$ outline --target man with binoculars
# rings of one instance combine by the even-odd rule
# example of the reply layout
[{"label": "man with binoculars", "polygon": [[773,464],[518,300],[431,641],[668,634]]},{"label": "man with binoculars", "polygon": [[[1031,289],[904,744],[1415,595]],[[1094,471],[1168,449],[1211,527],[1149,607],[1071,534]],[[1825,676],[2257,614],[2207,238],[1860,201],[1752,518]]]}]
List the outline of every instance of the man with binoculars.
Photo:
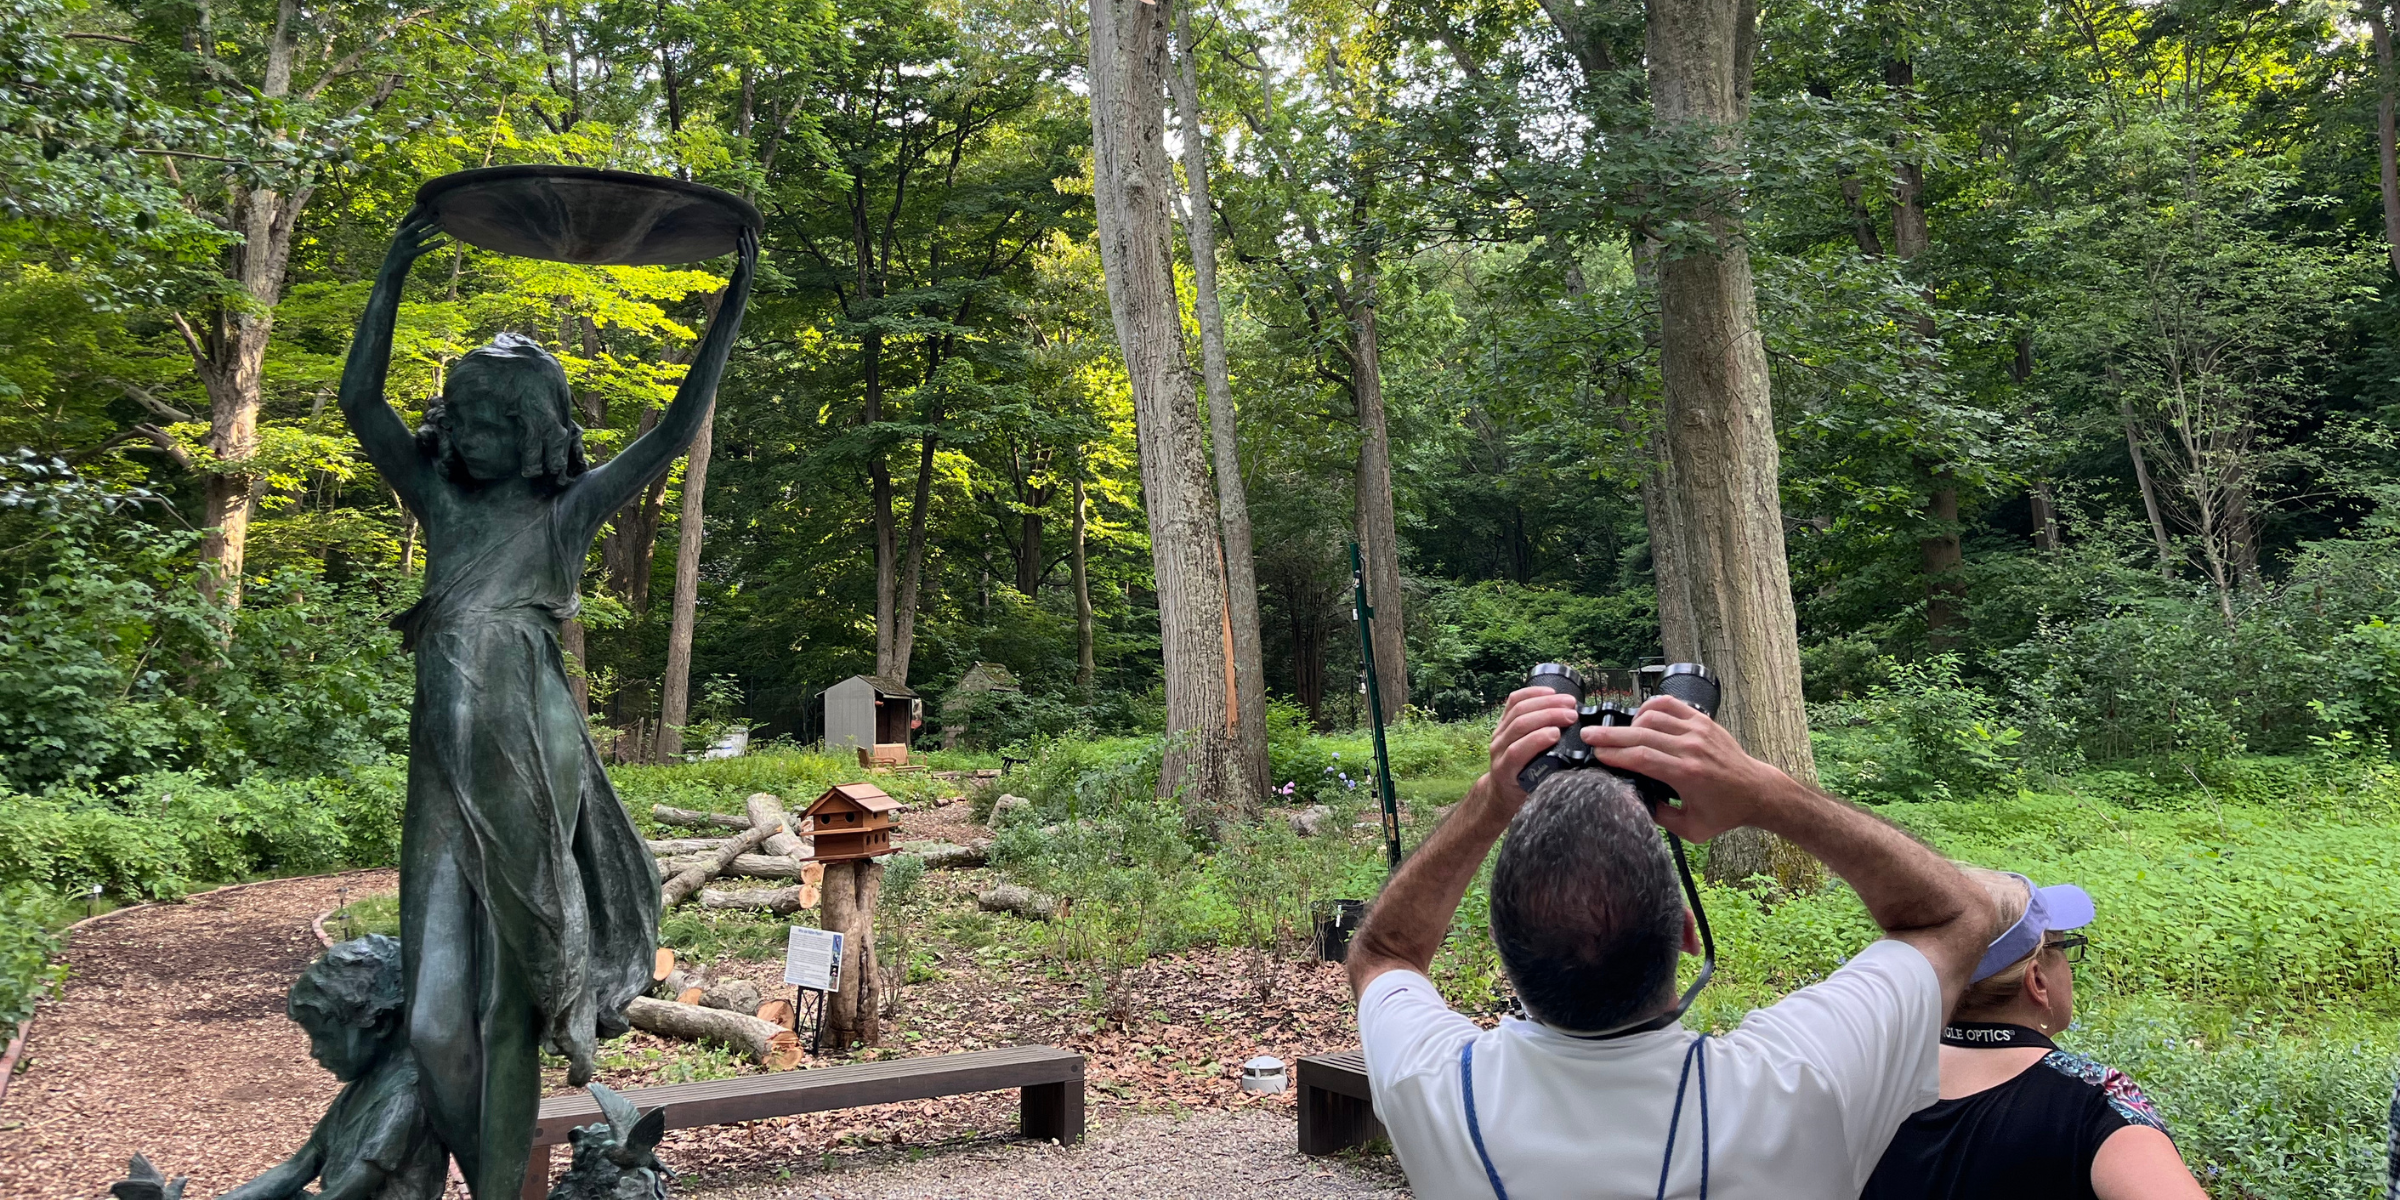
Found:
[{"label": "man with binoculars", "polygon": [[[2028,888],[2019,877],[1959,867],[1886,823],[1752,758],[1711,718],[1716,684],[1698,667],[1633,712],[1579,703],[1582,686],[1572,673],[1546,665],[1510,698],[1490,745],[1490,770],[1390,882],[1348,951],[1373,1097],[1418,1197],[1856,1197],[1903,1119],[1937,1100],[1937,1035],[1988,945],[2027,912]],[[1738,1030],[1717,1039],[1683,1030],[1675,982],[1678,953],[1699,953],[1706,925],[1677,893],[1677,867],[1654,827],[1697,842],[1737,826],[1764,828],[1814,855],[1853,887],[1885,935],[1823,981],[1750,1014]],[[1490,887],[1493,938],[1527,1016],[1488,1032],[1447,1008],[1425,975],[1489,847],[1507,832]],[[1520,773],[1540,784],[1530,803]]]}]

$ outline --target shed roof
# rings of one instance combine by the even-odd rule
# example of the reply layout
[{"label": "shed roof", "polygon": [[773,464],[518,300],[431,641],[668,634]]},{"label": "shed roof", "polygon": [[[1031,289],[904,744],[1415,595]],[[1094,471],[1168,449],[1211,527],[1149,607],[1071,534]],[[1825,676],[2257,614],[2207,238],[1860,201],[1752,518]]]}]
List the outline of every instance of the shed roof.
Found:
[{"label": "shed roof", "polygon": [[869,812],[882,813],[898,810],[900,804],[881,789],[870,783],[855,782],[836,785],[828,790],[809,806],[808,812],[812,813],[837,796]]},{"label": "shed roof", "polygon": [[962,690],[972,686],[994,690],[1016,690],[1019,685],[1007,667],[1003,664],[992,662],[977,662],[963,675],[957,687]]},{"label": "shed roof", "polygon": [[[840,682],[846,683],[855,680],[864,680],[878,693],[888,696],[916,698],[918,694],[904,684],[898,683],[884,677],[863,674],[854,676]],[[818,695],[823,695],[829,688],[820,691]]]}]

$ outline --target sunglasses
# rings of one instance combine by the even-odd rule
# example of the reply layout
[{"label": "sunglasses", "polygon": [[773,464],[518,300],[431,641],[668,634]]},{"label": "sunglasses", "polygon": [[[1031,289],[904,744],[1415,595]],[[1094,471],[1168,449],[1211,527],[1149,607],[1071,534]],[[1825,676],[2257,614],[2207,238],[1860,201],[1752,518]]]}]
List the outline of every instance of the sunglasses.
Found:
[{"label": "sunglasses", "polygon": [[2066,934],[2056,939],[2045,942],[2045,948],[2060,952],[2067,962],[2077,965],[2083,961],[2089,943],[2087,936],[2080,934]]}]

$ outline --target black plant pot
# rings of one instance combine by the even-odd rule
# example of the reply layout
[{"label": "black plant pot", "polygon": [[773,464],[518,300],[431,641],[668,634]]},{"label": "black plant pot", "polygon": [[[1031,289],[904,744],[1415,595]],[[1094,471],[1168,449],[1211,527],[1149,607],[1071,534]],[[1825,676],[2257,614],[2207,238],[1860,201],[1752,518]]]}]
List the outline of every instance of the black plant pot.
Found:
[{"label": "black plant pot", "polygon": [[1345,962],[1350,941],[1362,921],[1366,903],[1358,900],[1341,899],[1318,903],[1315,910],[1315,931],[1320,959],[1330,962]]}]

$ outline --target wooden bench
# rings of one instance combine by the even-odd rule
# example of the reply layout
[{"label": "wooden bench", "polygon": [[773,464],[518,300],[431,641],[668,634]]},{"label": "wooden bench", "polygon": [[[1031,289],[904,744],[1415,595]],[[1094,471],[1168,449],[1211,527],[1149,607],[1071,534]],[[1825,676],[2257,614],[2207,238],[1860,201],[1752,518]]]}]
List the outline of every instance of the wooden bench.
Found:
[{"label": "wooden bench", "polygon": [[1375,1116],[1362,1051],[1304,1057],[1297,1061],[1296,1082],[1299,1092],[1298,1149],[1308,1155],[1329,1155],[1386,1136],[1385,1128]]},{"label": "wooden bench", "polygon": [[[1020,1090],[1020,1128],[1023,1136],[1073,1144],[1084,1132],[1083,1055],[1047,1046],[1027,1046],[939,1056],[897,1059],[629,1090],[622,1094],[643,1112],[665,1106],[668,1129],[735,1123],[772,1117],[1015,1088]],[[551,1147],[567,1143],[570,1129],[603,1119],[588,1092],[545,1099],[540,1106],[532,1154],[522,1194],[525,1200],[541,1200],[550,1188]]]}]

